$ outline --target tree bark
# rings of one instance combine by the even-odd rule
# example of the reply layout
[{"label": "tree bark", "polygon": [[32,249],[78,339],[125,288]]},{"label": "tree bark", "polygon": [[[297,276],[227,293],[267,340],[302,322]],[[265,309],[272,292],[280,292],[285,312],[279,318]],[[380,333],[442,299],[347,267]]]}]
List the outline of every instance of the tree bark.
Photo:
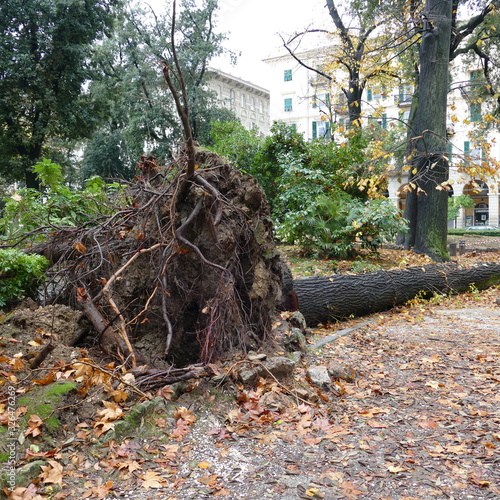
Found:
[{"label": "tree bark", "polygon": [[413,250],[417,253],[427,254],[437,261],[449,260],[447,249],[447,191],[442,187],[448,179],[449,168],[446,156],[446,124],[449,56],[451,35],[452,7],[452,0],[427,0],[424,16],[424,27],[420,49],[419,99],[414,126],[414,135],[411,140],[413,155],[411,163],[410,184],[412,191],[408,193],[407,199],[410,228],[407,240],[413,244]]},{"label": "tree bark", "polygon": [[359,316],[389,309],[412,299],[421,294],[425,297],[437,293],[460,293],[468,290],[472,284],[478,289],[484,289],[500,282],[500,264],[492,263],[482,263],[469,268],[463,268],[455,263],[435,264],[398,270],[380,271],[358,275],[336,275],[329,277],[315,277],[299,278],[294,280],[294,290],[298,298],[300,311],[310,326],[353,316]]}]

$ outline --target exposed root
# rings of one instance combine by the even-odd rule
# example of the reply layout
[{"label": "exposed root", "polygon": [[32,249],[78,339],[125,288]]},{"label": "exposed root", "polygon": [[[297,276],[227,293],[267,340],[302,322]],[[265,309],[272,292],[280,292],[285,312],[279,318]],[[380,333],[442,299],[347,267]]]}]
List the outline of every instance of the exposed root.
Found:
[{"label": "exposed root", "polygon": [[47,300],[77,304],[91,321],[107,353],[115,353],[123,363],[126,358],[134,366],[145,358],[150,365],[188,365],[199,362],[208,363],[229,350],[254,348],[266,339],[271,327],[275,306],[281,297],[281,267],[274,243],[268,205],[262,191],[254,179],[223,163],[217,155],[202,150],[197,153],[196,165],[202,165],[188,181],[182,165],[175,163],[161,170],[151,158],[146,158],[145,176],[129,186],[120,199],[127,204],[106,218],[100,218],[94,226],[61,229],[46,245],[37,249],[42,254],[57,249],[46,293]]}]

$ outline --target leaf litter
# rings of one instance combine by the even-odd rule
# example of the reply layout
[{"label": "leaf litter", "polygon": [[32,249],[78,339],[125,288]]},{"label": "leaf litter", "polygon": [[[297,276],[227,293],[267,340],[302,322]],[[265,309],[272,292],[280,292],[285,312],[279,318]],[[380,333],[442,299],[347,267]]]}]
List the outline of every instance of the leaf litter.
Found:
[{"label": "leaf litter", "polygon": [[[80,394],[60,403],[59,413],[72,412],[79,417],[73,421],[66,419],[57,435],[50,435],[41,417],[35,413],[26,418],[25,441],[17,446],[19,465],[44,460],[32,483],[17,487],[10,498],[53,499],[94,498],[156,499],[184,500],[223,497],[230,499],[289,499],[302,498],[399,500],[499,498],[500,494],[500,433],[499,396],[500,312],[498,287],[482,292],[473,291],[458,297],[438,297],[428,302],[417,299],[402,307],[368,317],[368,321],[353,320],[313,330],[308,346],[347,328],[350,332],[307,352],[296,365],[292,378],[278,381],[272,377],[261,377],[250,388],[231,378],[231,367],[240,361],[232,359],[219,363],[219,370],[227,378],[192,384],[191,390],[178,397],[172,389],[158,391],[162,402],[151,415],[138,418],[133,432],[121,437],[115,433],[119,422],[133,410],[140,396],[107,375],[113,367],[108,364],[105,372],[95,368],[84,351],[75,357],[75,349],[49,368],[36,373],[36,383],[42,385],[57,380],[78,380]],[[22,388],[21,377],[26,375],[22,346],[35,338],[1,339],[0,367],[7,383]],[[306,368],[312,365],[327,365],[331,362],[344,363],[354,375],[334,380],[331,388],[316,387],[306,381]],[[0,411],[5,416],[4,400]]]}]

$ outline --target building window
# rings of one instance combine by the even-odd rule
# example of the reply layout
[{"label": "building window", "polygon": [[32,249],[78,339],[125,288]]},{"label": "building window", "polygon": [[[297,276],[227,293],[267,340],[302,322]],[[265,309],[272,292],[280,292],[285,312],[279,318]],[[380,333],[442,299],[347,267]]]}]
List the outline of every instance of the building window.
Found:
[{"label": "building window", "polygon": [[481,70],[474,70],[469,73],[471,81],[478,80],[482,79],[483,75],[483,71]]},{"label": "building window", "polygon": [[292,81],[292,70],[290,69],[286,69],[288,70],[284,70],[284,81]]},{"label": "building window", "polygon": [[260,113],[263,114],[264,112],[264,104],[262,100],[259,101],[259,105]]},{"label": "building window", "polygon": [[372,89],[367,89],[367,99],[369,102],[373,100],[373,94]]},{"label": "building window", "polygon": [[291,125],[290,123],[290,130],[293,132],[297,132],[297,125],[296,123],[292,123]]},{"label": "building window", "polygon": [[255,110],[255,101],[254,97],[251,97],[250,100],[250,106],[251,110]]},{"label": "building window", "polygon": [[235,101],[235,93],[233,89],[231,89],[230,92],[230,101],[231,105],[234,105]]},{"label": "building window", "polygon": [[287,112],[291,112],[293,109],[292,102],[292,98],[288,98],[284,99],[284,111]]},{"label": "building window", "polygon": [[246,107],[246,95],[242,93],[241,96],[241,107]]},{"label": "building window", "polygon": [[469,160],[477,163],[485,159],[485,153],[483,149],[479,146],[474,145],[474,147],[471,147],[471,145],[470,141],[464,141],[464,154],[469,157],[465,160]]},{"label": "building window", "polygon": [[407,85],[400,85],[399,87],[399,91],[398,96],[395,97],[395,98],[399,104],[406,103],[411,103],[413,95],[413,90],[411,86]]},{"label": "building window", "polygon": [[312,140],[322,137],[329,137],[330,135],[330,122],[326,121],[313,121],[312,124]]},{"label": "building window", "polygon": [[470,121],[472,122],[476,122],[480,121],[482,116],[481,109],[481,103],[477,102],[472,102],[474,103],[470,103]]}]

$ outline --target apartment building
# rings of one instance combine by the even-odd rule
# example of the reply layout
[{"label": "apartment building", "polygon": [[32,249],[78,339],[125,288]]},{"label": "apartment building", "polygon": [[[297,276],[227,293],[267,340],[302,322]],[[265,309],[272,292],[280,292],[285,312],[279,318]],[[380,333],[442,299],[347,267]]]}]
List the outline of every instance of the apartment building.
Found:
[{"label": "apartment building", "polygon": [[[500,225],[499,196],[499,182],[489,178],[476,178],[461,172],[465,162],[472,166],[488,160],[495,166],[500,158],[500,133],[491,131],[488,138],[489,152],[474,143],[472,131],[486,118],[485,105],[475,98],[484,87],[481,67],[469,67],[462,58],[451,67],[451,80],[448,101],[449,106],[447,134],[448,140],[447,154],[450,164],[450,180],[453,196],[467,194],[473,197],[476,207],[462,210],[458,218],[449,224],[455,227],[464,227],[472,225]],[[272,76],[269,84],[271,97],[270,106],[271,119],[283,121],[292,126],[309,141],[323,136],[329,137],[336,126],[344,124],[348,117],[344,97],[336,83],[320,75],[313,69],[320,68],[332,49],[325,47],[301,52],[295,55],[305,64],[301,64],[288,53],[264,60],[270,66]],[[381,85],[366,88],[364,93],[363,112],[363,122],[377,122],[384,130],[398,123],[407,123],[409,116],[413,93],[412,85],[400,85],[389,90]],[[402,210],[405,204],[407,175],[395,166],[390,176],[388,189],[389,197]]]},{"label": "apartment building", "polygon": [[263,135],[269,135],[270,131],[270,94],[269,90],[214,68],[209,68],[209,74],[208,85],[210,89],[216,93],[218,101],[221,105],[234,112],[241,121],[244,127],[249,130],[256,129]]}]

